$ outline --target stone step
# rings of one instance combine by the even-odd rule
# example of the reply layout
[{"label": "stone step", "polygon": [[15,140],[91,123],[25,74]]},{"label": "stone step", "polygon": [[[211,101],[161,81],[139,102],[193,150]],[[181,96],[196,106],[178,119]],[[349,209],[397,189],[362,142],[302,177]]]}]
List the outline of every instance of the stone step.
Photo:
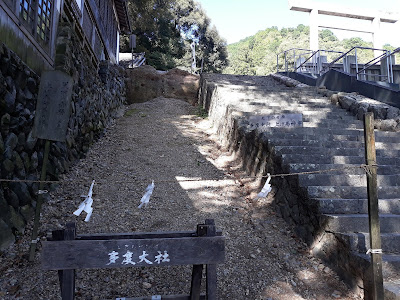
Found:
[{"label": "stone step", "polygon": [[[312,120],[352,120],[357,121],[357,118],[353,115],[349,113],[336,113],[331,111],[327,112],[319,111],[309,111],[305,110],[305,111],[298,112],[303,114],[303,120],[308,118]],[[278,111],[274,111],[262,110],[262,113],[259,108],[255,109],[249,109],[249,107],[239,107],[237,110],[242,112],[244,116],[258,115],[279,114],[283,114],[298,113],[291,110],[283,109]]]},{"label": "stone step", "polygon": [[[290,163],[287,170],[285,172],[295,173],[302,172],[308,172],[324,170],[335,170],[322,174],[340,174],[365,175],[365,171],[361,168],[359,164],[317,164],[311,163],[313,164],[307,163]],[[385,175],[400,174],[400,167],[389,165],[380,165],[377,170],[377,173],[381,175]]]},{"label": "stone step", "polygon": [[295,106],[290,107],[280,106],[270,106],[270,107],[261,104],[257,105],[251,105],[248,103],[241,103],[240,107],[249,109],[252,111],[256,111],[260,114],[271,113],[271,114],[292,113],[300,113],[304,115],[310,115],[319,116],[318,113],[333,114],[341,116],[350,116],[354,119],[356,119],[355,116],[343,110],[337,108],[331,107],[327,108],[321,107],[323,108],[316,107],[316,108],[305,106],[307,107]]},{"label": "stone step", "polygon": [[[352,250],[362,253],[366,253],[368,249],[370,249],[369,233],[341,233],[339,234],[343,239],[347,240]],[[379,236],[381,236],[381,248],[384,255],[389,254],[400,254],[400,233],[383,233]]]},{"label": "stone step", "polygon": [[332,128],[351,129],[364,129],[363,124],[359,124],[352,122],[342,120],[342,121],[335,122],[315,121],[304,121],[303,119],[303,127],[311,127],[328,128]]},{"label": "stone step", "polygon": [[[361,232],[369,232],[368,214],[325,214],[320,217],[325,231],[334,232],[348,233]],[[388,214],[381,214],[379,219],[380,223],[381,233],[400,233],[400,215]]]},{"label": "stone step", "polygon": [[[320,213],[327,214],[368,214],[368,199],[326,199],[316,198],[312,200],[317,203]],[[385,214],[393,214],[400,215],[400,198],[395,199],[379,199],[378,203],[380,213]]]},{"label": "stone step", "polygon": [[[308,194],[310,198],[336,199],[367,199],[367,187],[337,186],[308,186],[307,188]],[[388,187],[384,187],[378,186],[378,197],[381,199],[398,199],[400,192],[400,187],[394,187],[390,186]]]},{"label": "stone step", "polygon": [[[364,143],[360,141],[336,141],[318,140],[320,139],[314,140],[292,139],[284,139],[277,137],[273,137],[269,139],[271,144],[278,146],[303,146],[331,148],[360,148],[364,149]],[[400,150],[400,143],[389,143],[375,142],[375,148],[377,149],[396,150]]]},{"label": "stone step", "polygon": [[[338,155],[332,156],[320,154],[313,155],[299,154],[281,154],[284,163],[301,163],[324,164],[364,164],[366,159],[362,156],[352,156]],[[400,166],[400,158],[388,157],[377,157],[377,161],[378,165],[389,165]]]},{"label": "stone step", "polygon": [[351,120],[335,119],[331,120],[321,119],[310,118],[306,117],[308,118],[303,118],[303,127],[307,127],[307,128],[311,127],[313,128],[318,127],[325,128],[329,128],[338,129],[336,128],[345,129],[352,129],[363,130],[363,124],[359,122],[356,120]]},{"label": "stone step", "polygon": [[[382,257],[382,263],[383,275],[385,279],[385,277],[398,278],[398,274],[400,273],[400,255],[396,254],[383,254]],[[360,253],[355,253],[355,255],[359,257],[369,263],[370,263],[371,258],[370,254]],[[394,300],[398,300],[398,298],[391,298]],[[400,292],[396,295],[400,296]]]},{"label": "stone step", "polygon": [[[350,148],[336,147],[332,148],[324,147],[317,147],[295,146],[274,146],[275,151],[281,154],[293,154],[316,155],[339,156],[343,155],[352,156],[360,156],[364,157],[365,153],[365,148]],[[380,157],[400,157],[400,150],[376,149],[376,153],[377,159]]]},{"label": "stone step", "polygon": [[352,135],[357,136],[363,139],[363,130],[353,129],[331,128],[325,128],[305,127],[307,123],[302,123],[305,125],[302,127],[291,128],[281,127],[264,127],[257,129],[261,132],[265,132],[272,135],[279,136],[283,134],[291,133],[311,135],[315,135],[314,139],[319,139],[320,136],[325,135]]},{"label": "stone step", "polygon": [[251,106],[262,107],[273,109],[277,108],[280,109],[284,108],[284,109],[307,110],[313,110],[324,109],[328,110],[342,113],[343,111],[342,109],[338,108],[327,103],[305,102],[295,102],[281,101],[283,100],[273,102],[269,99],[265,99],[264,101],[255,101],[243,99],[246,104]]},{"label": "stone step", "polygon": [[330,102],[317,99],[304,100],[294,99],[279,99],[263,98],[257,99],[245,97],[246,98],[241,98],[243,102],[247,102],[251,105],[255,104],[253,105],[265,104],[269,106],[279,106],[283,107],[301,105],[299,106],[310,107],[323,107],[336,109],[340,109],[340,108],[333,106]]},{"label": "stone step", "polygon": [[396,143],[400,143],[400,132],[394,132],[380,131],[376,131],[375,129],[375,141],[378,142],[385,142]]},{"label": "stone step", "polygon": [[[343,174],[339,175],[325,174],[307,174],[298,176],[300,186],[343,186],[366,187],[367,185],[367,178],[366,174],[360,175],[353,175]],[[378,186],[383,187],[391,186],[393,187],[395,186],[400,187],[400,178],[400,174],[395,175],[377,175],[378,182]],[[400,189],[399,187],[399,193]]]},{"label": "stone step", "polygon": [[270,133],[265,133],[268,139],[273,138],[271,139],[277,138],[290,140],[291,139],[295,140],[314,141],[356,141],[360,142],[364,140],[363,136],[359,135],[348,135],[332,134],[318,135],[303,133],[291,132],[287,132],[289,133],[283,133],[274,135]]},{"label": "stone step", "polygon": [[315,116],[304,116],[303,114],[303,121],[306,122],[323,122],[330,123],[339,124],[342,122],[356,123],[356,124],[360,122],[356,119],[352,117],[348,116],[341,118],[335,117],[337,118],[330,118]]}]

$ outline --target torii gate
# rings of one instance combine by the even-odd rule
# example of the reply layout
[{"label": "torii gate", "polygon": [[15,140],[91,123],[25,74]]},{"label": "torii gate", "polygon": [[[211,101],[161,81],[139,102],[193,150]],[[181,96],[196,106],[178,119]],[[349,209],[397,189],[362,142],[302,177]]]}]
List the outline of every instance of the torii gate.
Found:
[{"label": "torii gate", "polygon": [[[373,10],[357,7],[358,8],[340,7],[334,5],[306,0],[289,0],[289,4],[290,10],[296,11],[307,12],[310,14],[310,49],[315,51],[319,49],[318,38],[318,27],[368,33],[373,34],[373,44],[375,49],[382,49],[383,45],[381,35],[380,24],[383,22],[399,25],[400,16],[398,12],[392,12]],[[361,26],[357,24],[352,24],[348,26],[344,26],[339,22],[333,22],[329,20],[320,20],[317,15],[326,15],[365,20],[370,21],[370,24],[366,26]]]}]

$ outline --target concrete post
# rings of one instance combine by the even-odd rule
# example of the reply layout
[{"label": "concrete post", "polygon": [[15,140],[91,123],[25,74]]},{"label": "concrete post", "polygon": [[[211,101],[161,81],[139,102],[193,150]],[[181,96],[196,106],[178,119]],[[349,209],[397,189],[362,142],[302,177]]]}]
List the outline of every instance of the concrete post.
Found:
[{"label": "concrete post", "polygon": [[[379,18],[378,16],[374,18],[372,22],[373,32],[373,42],[374,48],[378,49],[382,49],[383,47],[381,35],[380,26],[381,21],[380,20],[380,16]],[[382,52],[378,50],[375,50],[374,52],[374,56],[376,57],[382,54]]]},{"label": "concrete post", "polygon": [[354,55],[348,55],[343,58],[344,73],[345,72],[351,74],[351,64],[355,64],[356,60]]},{"label": "concrete post", "polygon": [[311,10],[310,15],[310,49],[314,51],[315,51],[319,50],[318,31],[318,10],[319,9],[315,8]]}]

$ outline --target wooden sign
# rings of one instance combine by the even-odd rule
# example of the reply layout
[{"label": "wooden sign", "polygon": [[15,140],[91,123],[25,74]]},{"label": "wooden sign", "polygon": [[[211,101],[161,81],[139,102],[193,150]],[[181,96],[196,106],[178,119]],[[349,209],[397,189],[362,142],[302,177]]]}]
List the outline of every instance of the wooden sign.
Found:
[{"label": "wooden sign", "polygon": [[43,268],[57,270],[64,269],[87,268],[121,268],[128,267],[178,265],[193,264],[214,264],[224,262],[224,237],[187,237],[185,238],[143,239],[87,241],[79,240],[52,242],[43,242]]},{"label": "wooden sign", "polygon": [[[75,270],[90,268],[116,268],[152,266],[153,267],[173,265],[193,265],[190,295],[175,295],[132,298],[121,298],[125,299],[151,299],[198,300],[203,299],[214,300],[218,299],[217,290],[217,263],[223,263],[225,256],[225,239],[220,231],[216,231],[215,222],[211,219],[207,219],[204,224],[198,224],[196,232],[167,232],[77,235],[75,223],[67,223],[66,229],[53,231],[52,236],[47,242],[43,242],[42,256],[42,265],[45,270],[58,270],[62,300],[74,300],[75,294]],[[206,265],[206,295],[201,295],[201,283],[203,275],[203,265]]]},{"label": "wooden sign", "polygon": [[288,128],[295,127],[303,127],[303,118],[302,114],[277,114],[275,115],[264,115],[250,116],[248,119],[251,129],[261,128],[276,127],[284,127]]},{"label": "wooden sign", "polygon": [[42,139],[63,142],[66,138],[66,133],[68,126],[70,111],[70,106],[73,84],[73,78],[61,71],[47,71],[42,73],[35,116],[34,129],[33,131],[35,136]]}]

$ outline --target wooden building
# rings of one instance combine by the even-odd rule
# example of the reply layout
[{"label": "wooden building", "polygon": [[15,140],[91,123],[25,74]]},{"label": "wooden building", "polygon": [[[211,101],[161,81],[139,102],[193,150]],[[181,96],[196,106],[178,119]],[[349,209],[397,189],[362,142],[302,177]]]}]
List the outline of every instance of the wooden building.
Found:
[{"label": "wooden building", "polygon": [[117,64],[119,55],[119,33],[129,33],[130,27],[125,0],[0,0],[0,41],[17,54],[27,65],[40,74],[42,70],[49,70],[54,69],[56,50],[57,31],[61,20],[65,18],[73,24],[73,28],[81,40],[82,47],[92,56],[93,63],[97,64],[103,59]]}]

